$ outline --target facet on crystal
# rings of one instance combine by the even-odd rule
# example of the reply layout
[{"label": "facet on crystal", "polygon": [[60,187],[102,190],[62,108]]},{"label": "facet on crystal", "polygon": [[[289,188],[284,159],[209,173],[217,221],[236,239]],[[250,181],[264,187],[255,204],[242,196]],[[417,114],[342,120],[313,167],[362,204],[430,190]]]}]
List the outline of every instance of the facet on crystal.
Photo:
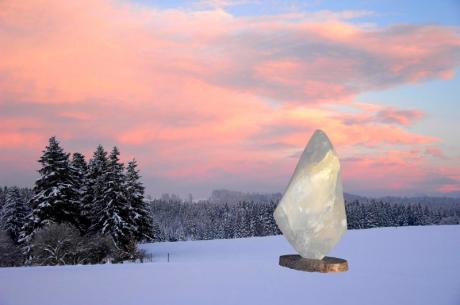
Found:
[{"label": "facet on crystal", "polygon": [[339,160],[327,135],[322,130],[316,130],[302,154],[285,192],[274,213],[275,220],[282,233],[303,258],[322,259],[336,244],[347,230],[347,226],[341,178],[341,169]]}]

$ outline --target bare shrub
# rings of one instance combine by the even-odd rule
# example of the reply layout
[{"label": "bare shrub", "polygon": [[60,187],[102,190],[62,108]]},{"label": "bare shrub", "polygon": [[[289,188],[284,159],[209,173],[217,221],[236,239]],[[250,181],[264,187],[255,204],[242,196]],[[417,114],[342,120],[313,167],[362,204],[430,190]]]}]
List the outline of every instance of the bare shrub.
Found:
[{"label": "bare shrub", "polygon": [[19,248],[13,241],[10,237],[8,233],[4,231],[0,231],[0,267],[7,267],[20,266],[23,264],[24,258]]},{"label": "bare shrub", "polygon": [[80,242],[80,236],[77,230],[68,225],[59,224],[52,224],[39,230],[36,234],[32,242],[31,248],[32,250],[32,264],[45,265],[58,265],[71,264],[75,263],[75,258],[78,245]]},{"label": "bare shrub", "polygon": [[31,244],[32,264],[43,265],[89,264],[94,264],[103,262],[111,257],[114,251],[111,241],[107,238],[99,235],[81,236],[77,229],[67,224],[52,224],[39,230],[36,234]]}]

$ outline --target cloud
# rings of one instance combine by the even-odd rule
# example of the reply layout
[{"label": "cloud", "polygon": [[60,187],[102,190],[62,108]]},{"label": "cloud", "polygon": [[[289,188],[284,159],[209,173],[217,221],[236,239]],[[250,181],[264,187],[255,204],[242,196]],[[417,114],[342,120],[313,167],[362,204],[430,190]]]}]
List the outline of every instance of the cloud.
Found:
[{"label": "cloud", "polygon": [[431,156],[438,158],[445,158],[445,156],[443,152],[440,148],[434,146],[430,146],[425,149],[425,154]]},{"label": "cloud", "polygon": [[93,99],[128,100],[132,102],[148,101],[157,98],[158,91],[167,92],[171,83],[182,83],[191,77],[222,86],[266,96],[284,102],[314,103],[325,100],[331,102],[367,90],[385,88],[406,82],[415,82],[430,78],[449,77],[460,62],[460,41],[454,29],[437,26],[398,26],[386,28],[369,29],[341,21],[310,22],[307,14],[286,14],[274,19],[270,17],[236,18],[221,10],[201,11],[158,10],[122,2],[82,0],[77,3],[39,0],[26,3],[2,3],[0,21],[4,26],[0,42],[8,47],[2,53],[0,68],[4,77],[0,83],[0,88],[15,100],[71,102]]},{"label": "cloud", "polygon": [[[295,164],[293,156],[301,150],[314,128],[322,128],[328,133],[345,159],[366,150],[373,161],[383,162],[382,155],[396,149],[406,152],[414,148],[432,155],[443,155],[434,148],[439,138],[409,130],[414,122],[423,121],[424,114],[416,109],[401,109],[355,103],[355,96],[363,92],[431,79],[450,78],[460,63],[460,38],[455,28],[431,25],[376,27],[348,21],[374,13],[348,11],[338,12],[288,13],[275,16],[237,17],[219,8],[194,10],[158,9],[121,1],[97,0],[68,1],[35,0],[26,2],[0,1],[0,43],[2,50],[0,61],[0,159],[14,158],[14,151],[25,150],[36,159],[50,135],[57,135],[69,151],[83,151],[89,155],[98,142],[108,146],[119,145],[127,158],[135,155],[141,162],[147,180],[153,177],[208,182],[240,181],[236,177],[245,176],[244,185],[271,186],[286,179]],[[428,159],[422,162],[419,176],[430,169]],[[330,106],[349,105],[354,111],[344,112]],[[396,175],[405,168],[390,166]],[[218,1],[220,7],[236,4]],[[12,175],[13,167],[0,175]],[[404,188],[405,179],[397,179]]]},{"label": "cloud", "polygon": [[[400,151],[387,151],[383,153],[362,155],[358,157],[347,158],[343,160],[345,187],[351,187],[360,192],[381,196],[389,193],[398,195],[419,194],[430,195],[443,193],[447,194],[456,192],[460,190],[460,178],[457,173],[459,168],[446,168],[431,164],[423,152],[416,150]],[[363,176],[367,180],[363,184]]]},{"label": "cloud", "polygon": [[393,107],[380,107],[374,105],[370,107],[364,107],[360,105],[356,108],[360,108],[364,111],[358,114],[352,114],[338,115],[343,117],[343,123],[347,125],[353,125],[357,124],[361,125],[370,124],[383,124],[407,126],[411,125],[424,117],[424,113],[418,110],[408,110],[396,109]]},{"label": "cloud", "polygon": [[250,4],[255,4],[260,3],[260,1],[252,0],[199,0],[201,1],[197,1],[194,5],[197,9],[223,9],[228,7],[245,5]]},{"label": "cloud", "polygon": [[409,125],[414,121],[419,119],[423,117],[423,113],[421,111],[413,110],[400,110],[390,107],[380,111],[376,114],[376,118],[382,122],[387,123],[392,123],[402,125]]}]

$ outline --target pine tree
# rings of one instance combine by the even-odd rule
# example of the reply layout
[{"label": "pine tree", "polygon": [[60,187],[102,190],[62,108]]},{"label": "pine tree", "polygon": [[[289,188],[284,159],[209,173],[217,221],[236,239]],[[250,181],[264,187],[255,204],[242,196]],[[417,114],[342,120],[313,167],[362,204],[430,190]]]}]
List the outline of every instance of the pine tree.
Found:
[{"label": "pine tree", "polygon": [[165,241],[165,237],[163,232],[161,230],[158,221],[154,220],[153,219],[152,226],[152,241],[157,242]]},{"label": "pine tree", "polygon": [[72,155],[71,166],[70,168],[73,181],[74,181],[74,187],[76,192],[76,196],[75,201],[79,203],[81,213],[79,221],[80,227],[79,226],[80,233],[86,233],[87,229],[89,226],[89,220],[86,216],[84,212],[84,208],[85,206],[84,202],[85,196],[89,185],[87,180],[88,174],[88,166],[83,155],[77,152]]},{"label": "pine tree", "polygon": [[77,152],[72,155],[71,167],[72,167],[75,176],[77,181],[75,181],[78,187],[82,186],[85,182],[87,174],[88,168],[88,166],[85,160],[85,158],[83,154]]},{"label": "pine tree", "polygon": [[2,208],[0,215],[1,219],[0,221],[2,230],[6,231],[14,242],[17,242],[22,228],[26,222],[27,217],[30,213],[30,209],[27,205],[23,200],[21,196],[20,191],[18,187],[10,187],[6,193],[5,203]]},{"label": "pine tree", "polygon": [[260,221],[261,231],[259,235],[257,236],[276,235],[276,224],[273,215],[273,203],[268,203],[270,204],[261,204],[260,209]]},{"label": "pine tree", "polygon": [[137,163],[134,159],[129,162],[126,171],[126,178],[125,189],[128,201],[131,207],[131,211],[132,215],[131,218],[133,222],[132,224],[135,230],[135,237],[138,241],[145,240],[152,240],[154,239],[152,227],[153,221],[148,207],[144,199],[144,187],[140,181],[139,171],[137,169]]},{"label": "pine tree", "polygon": [[229,207],[227,203],[225,203],[224,206],[224,215],[223,222],[224,238],[228,239],[233,238],[234,238],[234,229],[235,217],[234,213],[231,212],[235,210]]},{"label": "pine tree", "polygon": [[250,237],[251,235],[251,218],[250,220],[251,215],[250,215],[247,202],[241,202],[237,204],[237,214],[236,223],[234,229],[234,237],[237,238],[241,238]]},{"label": "pine tree", "polygon": [[[2,208],[5,203],[6,197],[7,187],[1,187],[0,190],[0,212]],[[1,222],[0,224],[1,226]]]},{"label": "pine tree", "polygon": [[33,210],[30,216],[22,234],[24,238],[29,239],[35,230],[48,224],[53,223],[69,223],[79,228],[80,208],[79,202],[75,200],[78,196],[75,187],[70,167],[69,154],[65,153],[59,144],[55,137],[50,137],[48,145],[43,152],[42,156],[38,162],[43,166],[39,171],[40,177],[36,182],[33,190],[34,194],[30,201],[30,205]]},{"label": "pine tree", "polygon": [[119,161],[119,151],[115,146],[109,157],[107,165],[107,172],[102,174],[100,184],[96,193],[92,204],[91,215],[92,224],[90,230],[111,237],[116,247],[121,250],[126,250],[132,242],[134,238],[133,222],[131,218],[132,213],[125,190],[125,185],[124,166]]},{"label": "pine tree", "polygon": [[249,233],[249,237],[256,236],[256,229],[257,225],[256,222],[257,218],[255,214],[255,211],[254,202],[251,201],[248,205],[247,207],[248,209],[247,216],[248,214],[247,222],[248,220]]},{"label": "pine tree", "polygon": [[84,188],[85,192],[82,199],[82,217],[88,231],[91,228],[94,232],[95,222],[97,219],[97,214],[100,214],[99,208],[103,208],[95,205],[96,201],[100,203],[103,199],[103,193],[108,167],[108,162],[107,153],[101,145],[99,145],[93,155],[89,162],[87,171],[86,184]]},{"label": "pine tree", "polygon": [[2,221],[2,211],[3,207],[5,204],[6,197],[7,187],[0,187],[0,228],[1,228],[3,224]]}]

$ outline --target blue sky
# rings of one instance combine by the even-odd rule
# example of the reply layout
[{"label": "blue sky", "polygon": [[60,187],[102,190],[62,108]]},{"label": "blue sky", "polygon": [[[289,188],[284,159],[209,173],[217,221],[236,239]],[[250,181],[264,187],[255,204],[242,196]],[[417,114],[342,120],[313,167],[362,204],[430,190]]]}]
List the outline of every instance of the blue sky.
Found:
[{"label": "blue sky", "polygon": [[[223,7],[234,16],[249,16],[274,15],[285,12],[311,12],[324,10],[335,11],[344,11],[348,10],[361,11],[369,11],[375,13],[371,16],[357,19],[361,22],[369,22],[381,25],[387,25],[401,23],[423,23],[449,25],[460,25],[460,2],[455,0],[433,1],[395,0],[381,1],[373,0],[341,1],[325,0],[305,1],[279,1],[269,0],[265,1],[225,1],[236,4]],[[170,1],[162,0],[132,0],[139,3],[160,8],[174,8],[197,9],[205,7],[209,8],[214,5],[203,5],[204,2],[174,0]]]}]

